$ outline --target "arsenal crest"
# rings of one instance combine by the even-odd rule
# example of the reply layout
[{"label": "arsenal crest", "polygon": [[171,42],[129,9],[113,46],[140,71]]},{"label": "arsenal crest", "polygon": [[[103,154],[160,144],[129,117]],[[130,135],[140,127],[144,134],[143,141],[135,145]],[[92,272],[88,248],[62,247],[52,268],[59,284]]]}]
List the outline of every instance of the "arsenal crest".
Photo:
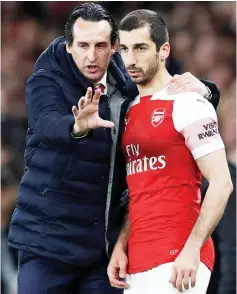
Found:
[{"label": "arsenal crest", "polygon": [[165,109],[157,108],[159,109],[155,109],[152,113],[151,118],[151,122],[154,127],[156,127],[160,125],[163,121],[165,116]]}]

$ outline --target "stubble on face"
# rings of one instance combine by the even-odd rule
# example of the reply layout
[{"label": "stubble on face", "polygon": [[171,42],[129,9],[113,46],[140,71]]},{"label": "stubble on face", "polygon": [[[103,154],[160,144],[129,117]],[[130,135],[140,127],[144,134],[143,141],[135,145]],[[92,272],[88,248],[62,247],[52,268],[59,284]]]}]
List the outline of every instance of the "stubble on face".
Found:
[{"label": "stubble on face", "polygon": [[147,69],[144,70],[143,68],[132,67],[128,67],[127,70],[133,70],[142,72],[140,77],[131,77],[132,81],[136,84],[145,85],[149,83],[153,78],[159,70],[159,63],[157,59],[157,56],[154,56],[150,62],[147,68]]}]

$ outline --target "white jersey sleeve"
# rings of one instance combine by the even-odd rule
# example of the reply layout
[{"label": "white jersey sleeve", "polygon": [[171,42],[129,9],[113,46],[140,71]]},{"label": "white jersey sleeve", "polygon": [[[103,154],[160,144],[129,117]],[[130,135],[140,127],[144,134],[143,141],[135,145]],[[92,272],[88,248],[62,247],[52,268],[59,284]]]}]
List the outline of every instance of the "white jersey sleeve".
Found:
[{"label": "white jersey sleeve", "polygon": [[221,149],[225,148],[222,140],[219,133],[218,122],[217,116],[214,108],[211,103],[197,93],[192,92],[192,93],[177,94],[175,100],[174,99],[173,114],[172,113],[174,125],[176,130],[182,134],[185,139],[185,143],[187,147],[191,152],[194,158],[197,159],[215,151]]}]

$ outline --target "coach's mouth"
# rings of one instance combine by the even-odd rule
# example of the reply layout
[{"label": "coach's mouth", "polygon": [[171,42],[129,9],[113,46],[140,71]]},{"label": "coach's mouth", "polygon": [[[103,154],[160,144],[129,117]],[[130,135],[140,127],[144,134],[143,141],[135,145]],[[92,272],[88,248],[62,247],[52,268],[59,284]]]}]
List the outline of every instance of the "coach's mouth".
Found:
[{"label": "coach's mouth", "polygon": [[87,65],[87,70],[91,73],[96,73],[99,69],[99,67],[95,65],[89,65],[88,67]]}]

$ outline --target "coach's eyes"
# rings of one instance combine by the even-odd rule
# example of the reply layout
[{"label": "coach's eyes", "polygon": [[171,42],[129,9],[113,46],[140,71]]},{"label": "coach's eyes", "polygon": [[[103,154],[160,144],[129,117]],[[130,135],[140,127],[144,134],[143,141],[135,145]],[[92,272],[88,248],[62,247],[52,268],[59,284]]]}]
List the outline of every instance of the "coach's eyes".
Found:
[{"label": "coach's eyes", "polygon": [[86,44],[79,44],[78,46],[79,48],[84,49],[88,48],[88,45]]},{"label": "coach's eyes", "polygon": [[142,46],[138,48],[139,49],[137,50],[142,52],[146,50],[147,48]]},{"label": "coach's eyes", "polygon": [[102,49],[107,47],[108,46],[107,43],[100,43],[96,45],[97,48]]}]

